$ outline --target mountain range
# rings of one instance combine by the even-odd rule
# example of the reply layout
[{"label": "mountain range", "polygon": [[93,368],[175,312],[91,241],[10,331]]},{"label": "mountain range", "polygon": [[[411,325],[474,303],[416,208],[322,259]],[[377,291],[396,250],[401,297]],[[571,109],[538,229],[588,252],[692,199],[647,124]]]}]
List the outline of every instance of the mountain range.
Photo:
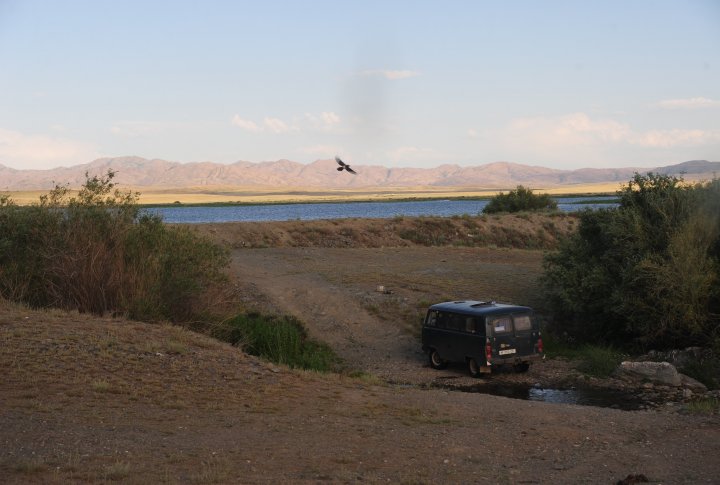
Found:
[{"label": "mountain range", "polygon": [[256,163],[241,161],[230,164],[209,162],[183,163],[137,157],[100,158],[89,163],[46,170],[19,170],[0,165],[0,190],[7,191],[52,189],[56,184],[68,184],[72,188],[78,188],[85,180],[85,174],[102,175],[111,170],[116,173],[114,181],[124,187],[141,187],[174,188],[212,186],[265,187],[315,187],[334,188],[435,186],[440,187],[460,186],[482,188],[513,188],[517,185],[525,185],[534,188],[612,182],[625,183],[636,173],[654,172],[671,175],[683,175],[686,180],[712,179],[720,170],[720,162],[697,160],[662,167],[648,168],[585,168],[573,170],[563,170],[505,162],[496,162],[483,165],[465,167],[449,164],[431,168],[391,168],[380,166],[353,165],[358,175],[338,171],[334,160],[318,160],[307,165],[289,160]]}]

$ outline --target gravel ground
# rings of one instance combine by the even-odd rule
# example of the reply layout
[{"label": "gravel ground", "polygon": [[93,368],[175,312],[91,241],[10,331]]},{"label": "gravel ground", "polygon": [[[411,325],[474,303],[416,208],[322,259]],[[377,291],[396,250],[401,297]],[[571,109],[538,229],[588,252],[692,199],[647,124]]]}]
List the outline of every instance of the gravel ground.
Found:
[{"label": "gravel ground", "polygon": [[[232,276],[248,308],[294,314],[304,322],[313,336],[330,343],[351,368],[366,371],[360,377],[299,371],[269,364],[244,354],[242,350],[178,328],[55,311],[34,311],[0,300],[0,483],[513,483],[615,483],[631,474],[642,473],[653,483],[718,483],[720,468],[720,417],[691,414],[676,406],[640,411],[529,401],[446,389],[445,384],[474,383],[460,367],[438,372],[427,367],[417,339],[418,318],[429,303],[453,297],[485,297],[540,306],[534,291],[542,253],[478,248],[405,248],[277,248],[233,250]],[[532,366],[527,374],[500,373],[491,380],[500,383],[558,383],[574,372],[569,362],[551,361]],[[375,292],[377,285],[384,285],[389,293]]]}]

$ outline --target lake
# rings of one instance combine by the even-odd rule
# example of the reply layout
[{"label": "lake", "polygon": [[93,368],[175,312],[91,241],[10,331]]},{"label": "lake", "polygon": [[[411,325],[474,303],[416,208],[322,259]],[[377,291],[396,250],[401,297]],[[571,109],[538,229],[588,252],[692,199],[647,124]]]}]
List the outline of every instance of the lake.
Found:
[{"label": "lake", "polygon": [[[256,205],[151,207],[144,210],[162,216],[164,221],[170,223],[207,223],[276,221],[357,218],[391,218],[399,216],[437,216],[446,217],[460,215],[478,215],[488,203],[488,200],[430,200],[424,201],[319,203]],[[587,209],[607,208],[617,206],[615,196],[596,197],[568,197],[556,198],[559,210],[571,212]],[[599,201],[590,204],[582,201]]]}]

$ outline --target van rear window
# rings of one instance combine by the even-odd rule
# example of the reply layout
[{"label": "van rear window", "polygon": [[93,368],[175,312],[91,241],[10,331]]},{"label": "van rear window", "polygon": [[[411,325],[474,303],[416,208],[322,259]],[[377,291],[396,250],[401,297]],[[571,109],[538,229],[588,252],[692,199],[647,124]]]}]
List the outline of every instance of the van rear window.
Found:
[{"label": "van rear window", "polygon": [[532,326],[531,319],[529,315],[516,315],[514,318],[514,327],[516,331],[524,331],[531,330]]},{"label": "van rear window", "polygon": [[493,330],[493,334],[499,334],[511,332],[513,330],[511,317],[509,315],[505,316],[494,317],[490,320],[490,324]]}]

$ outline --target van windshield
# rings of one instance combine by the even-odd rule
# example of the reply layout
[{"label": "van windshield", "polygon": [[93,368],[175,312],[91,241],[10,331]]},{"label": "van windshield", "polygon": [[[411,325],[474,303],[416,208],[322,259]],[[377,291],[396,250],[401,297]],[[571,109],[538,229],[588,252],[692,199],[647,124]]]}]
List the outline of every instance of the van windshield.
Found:
[{"label": "van windshield", "polygon": [[492,317],[489,320],[490,326],[493,330],[494,335],[500,334],[509,333],[513,331],[512,323],[512,319],[509,315],[500,316]]}]

